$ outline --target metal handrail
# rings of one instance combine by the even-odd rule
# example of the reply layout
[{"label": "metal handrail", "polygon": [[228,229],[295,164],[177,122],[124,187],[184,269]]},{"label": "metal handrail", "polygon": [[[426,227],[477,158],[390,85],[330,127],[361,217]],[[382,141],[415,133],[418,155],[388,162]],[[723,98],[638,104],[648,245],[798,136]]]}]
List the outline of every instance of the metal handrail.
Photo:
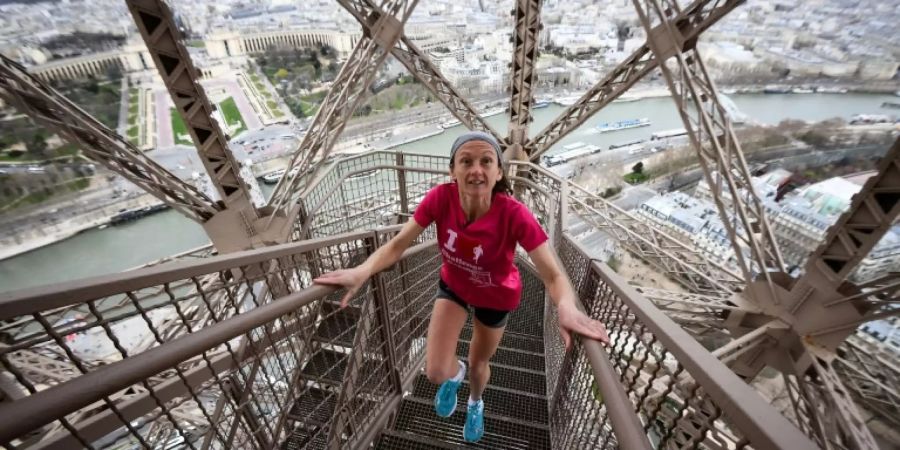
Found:
[{"label": "metal handrail", "polygon": [[[596,380],[598,389],[601,393],[608,411],[611,424],[620,448],[627,450],[639,450],[651,448],[651,446],[640,419],[633,409],[633,405],[610,360],[609,355],[600,343],[596,341],[579,337]],[[584,308],[580,301],[575,303],[579,310],[584,312]]]},{"label": "metal handrail", "polygon": [[[313,239],[240,252],[215,256],[195,261],[177,261],[121,273],[110,274],[43,286],[0,293],[0,320],[6,320],[39,312],[86,302],[96,298],[108,296],[217,272],[224,271],[309,251],[331,245],[335,245],[365,238],[371,235],[371,231],[357,231],[329,237]],[[402,226],[394,225],[380,230],[390,232],[399,230]]]},{"label": "metal handrail", "polygon": [[[395,165],[384,164],[382,165],[375,165],[344,173],[338,178],[337,183],[328,190],[321,200],[314,205],[308,212],[307,217],[302,226],[300,231],[301,235],[305,236],[309,229],[316,215],[330,197],[341,188],[344,182],[354,176],[370,170],[394,170],[398,172],[403,171],[409,171],[410,167]],[[446,172],[434,169],[416,168],[415,171],[419,173],[428,173],[438,175],[446,175]]]},{"label": "metal handrail", "polygon": [[[197,331],[182,336],[165,344],[82,375],[70,381],[44,390],[14,402],[0,404],[0,423],[5,424],[0,430],[0,442],[8,442],[91,404],[99,398],[103,398],[175,366],[179,363],[245,334],[252,330],[337,291],[336,287],[320,286],[316,285],[265,304]],[[328,239],[322,239],[257,251],[249,251],[237,256],[225,255],[198,262],[168,267],[161,271],[150,268],[129,276],[129,288],[152,279],[159,283],[159,276],[170,277],[179,274],[176,279],[184,278],[184,270],[194,273],[202,268],[220,270],[233,267],[225,262],[265,260],[286,253],[286,247],[293,247],[293,254],[302,249],[313,249],[326,243],[336,243],[372,234],[360,232]],[[402,255],[402,260],[434,246],[431,241],[408,248]],[[36,298],[32,296],[11,297],[7,302],[20,310],[25,307],[13,302]],[[103,288],[112,288],[106,283]]]},{"label": "metal handrail", "polygon": [[[816,445],[804,434],[768,403],[752,388],[685,331],[606,265],[593,259],[589,266],[626,306],[638,320],[677,360],[718,405],[731,420],[739,424],[741,432],[755,448],[816,449]],[[579,251],[586,255],[586,249],[576,242],[570,241]]]}]

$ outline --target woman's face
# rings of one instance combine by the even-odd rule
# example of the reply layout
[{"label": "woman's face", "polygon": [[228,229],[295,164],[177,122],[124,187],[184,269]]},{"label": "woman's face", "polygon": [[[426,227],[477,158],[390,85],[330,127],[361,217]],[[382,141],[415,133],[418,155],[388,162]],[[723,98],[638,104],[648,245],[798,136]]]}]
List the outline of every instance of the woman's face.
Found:
[{"label": "woman's face", "polygon": [[450,169],[450,176],[457,182],[460,192],[468,195],[489,196],[497,182],[502,178],[503,174],[495,150],[489,143],[478,140],[474,140],[465,143],[456,152],[453,163]]}]

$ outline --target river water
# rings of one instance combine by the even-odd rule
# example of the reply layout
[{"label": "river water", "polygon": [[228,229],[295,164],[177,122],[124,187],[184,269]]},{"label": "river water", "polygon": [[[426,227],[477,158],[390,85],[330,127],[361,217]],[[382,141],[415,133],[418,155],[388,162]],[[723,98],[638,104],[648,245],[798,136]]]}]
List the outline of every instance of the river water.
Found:
[{"label": "river water", "polygon": [[[168,210],[124,225],[86,231],[66,240],[0,262],[0,292],[8,291],[125,270],[170,255],[204,245],[208,240],[201,226],[172,210]],[[785,119],[816,121],[837,117],[848,119],[855,114],[891,114],[891,110],[879,108],[884,101],[897,101],[896,97],[887,95],[849,94],[798,94],[776,95],[755,94],[730,96],[737,107],[753,121],[773,125]],[[560,141],[551,152],[561,151],[562,146],[576,142],[594,143],[605,149],[610,144],[646,138],[653,132],[684,127],[670,98],[650,98],[631,102],[613,103],[589,119],[578,129]],[[432,154],[447,154],[452,141],[466,130],[461,125],[435,136],[400,146],[394,150]],[[601,134],[592,134],[588,132],[600,122],[645,118],[652,120],[651,126]],[[534,121],[530,129],[533,137],[565,109],[552,105],[534,111]],[[507,115],[501,114],[485,119],[502,135],[506,135]],[[272,187],[261,185],[266,196]]]}]

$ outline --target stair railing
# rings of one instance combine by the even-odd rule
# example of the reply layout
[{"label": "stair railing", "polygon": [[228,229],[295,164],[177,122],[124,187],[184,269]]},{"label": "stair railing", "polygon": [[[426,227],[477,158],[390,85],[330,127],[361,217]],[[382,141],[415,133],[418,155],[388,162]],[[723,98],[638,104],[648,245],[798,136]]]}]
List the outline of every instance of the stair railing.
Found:
[{"label": "stair railing", "polygon": [[[174,446],[193,448],[270,448],[291,442],[331,440],[331,447],[369,443],[402,398],[402,388],[417,374],[424,355],[424,338],[439,258],[433,243],[421,242],[406,252],[402,260],[359,291],[346,311],[335,307],[342,292],[311,283],[315,274],[358,263],[400,227],[358,232],[192,261],[177,261],[122,273],[0,294],[0,320],[22,323],[17,329],[7,329],[0,350],[0,443],[10,448],[91,448],[126,442],[152,448]],[[358,318],[341,318],[352,309],[359,310]]]}]

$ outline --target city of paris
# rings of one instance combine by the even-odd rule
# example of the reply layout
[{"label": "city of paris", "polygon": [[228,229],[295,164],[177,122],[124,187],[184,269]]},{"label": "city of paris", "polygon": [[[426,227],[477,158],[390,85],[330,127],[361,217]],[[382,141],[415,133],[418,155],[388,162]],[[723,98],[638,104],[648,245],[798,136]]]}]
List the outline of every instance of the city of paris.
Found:
[{"label": "city of paris", "polygon": [[832,0],[197,0],[0,0],[0,449],[684,449],[900,449],[900,2]]}]

